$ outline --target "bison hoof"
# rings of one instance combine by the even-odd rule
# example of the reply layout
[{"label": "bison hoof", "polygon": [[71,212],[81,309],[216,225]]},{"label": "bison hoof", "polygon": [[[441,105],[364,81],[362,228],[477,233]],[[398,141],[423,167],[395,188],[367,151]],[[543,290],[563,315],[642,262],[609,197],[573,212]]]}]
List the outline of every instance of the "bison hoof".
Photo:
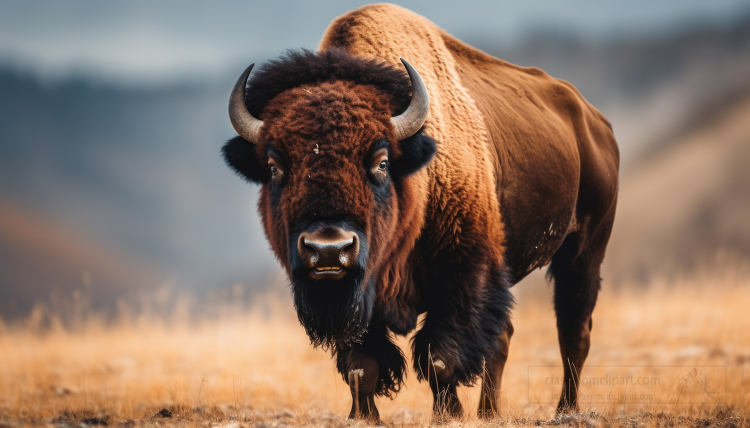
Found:
[{"label": "bison hoof", "polygon": [[442,360],[438,359],[433,362],[433,366],[438,369],[443,370],[446,368],[445,364]]},{"label": "bison hoof", "polygon": [[355,376],[357,376],[361,379],[364,375],[364,370],[362,369],[355,369],[349,371],[349,375],[348,376],[351,381]]}]

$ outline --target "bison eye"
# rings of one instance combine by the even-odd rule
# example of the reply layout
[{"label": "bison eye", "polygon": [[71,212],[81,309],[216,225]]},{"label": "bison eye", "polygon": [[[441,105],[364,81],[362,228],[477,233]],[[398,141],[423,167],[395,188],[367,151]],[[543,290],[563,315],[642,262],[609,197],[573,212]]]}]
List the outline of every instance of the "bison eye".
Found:
[{"label": "bison eye", "polygon": [[284,170],[283,166],[282,161],[273,154],[269,153],[268,167],[268,171],[271,176],[272,182],[277,185],[281,185],[283,181],[284,175]]},{"label": "bison eye", "polygon": [[388,152],[387,148],[381,148],[371,155],[369,159],[369,171],[372,178],[376,180],[376,182],[382,182],[386,179],[387,173],[387,169],[389,164],[388,159]]}]

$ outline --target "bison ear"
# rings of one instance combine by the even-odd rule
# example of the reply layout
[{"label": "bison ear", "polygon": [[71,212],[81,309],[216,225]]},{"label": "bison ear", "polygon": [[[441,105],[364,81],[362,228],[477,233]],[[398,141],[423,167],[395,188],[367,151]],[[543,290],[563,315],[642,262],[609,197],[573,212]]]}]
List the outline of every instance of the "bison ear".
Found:
[{"label": "bison ear", "polygon": [[437,152],[437,144],[435,140],[425,134],[421,131],[405,139],[400,142],[401,152],[401,156],[390,163],[390,169],[391,173],[394,177],[401,178],[406,177],[418,171],[429,163]]},{"label": "bison ear", "polygon": [[268,182],[270,178],[267,165],[263,165],[259,159],[257,153],[256,146],[239,136],[231,139],[223,146],[222,151],[223,156],[227,164],[231,168],[239,175],[254,183],[260,184]]}]

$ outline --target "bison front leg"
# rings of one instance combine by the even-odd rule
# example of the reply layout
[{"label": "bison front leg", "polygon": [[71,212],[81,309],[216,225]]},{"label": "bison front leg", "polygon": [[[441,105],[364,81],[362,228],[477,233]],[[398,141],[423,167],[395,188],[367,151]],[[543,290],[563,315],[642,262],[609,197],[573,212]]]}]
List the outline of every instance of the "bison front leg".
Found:
[{"label": "bison front leg", "polygon": [[377,364],[373,358],[360,358],[359,365],[364,368],[353,369],[348,372],[348,381],[352,397],[352,405],[350,411],[349,418],[354,419],[361,418],[380,423],[379,413],[374,401],[375,393],[375,386],[377,382]]},{"label": "bison front leg", "polygon": [[[420,370],[428,380],[430,386],[433,394],[433,414],[438,421],[442,421],[446,416],[459,417],[463,415],[463,409],[457,394],[457,388],[458,382],[454,380],[452,375],[454,371],[452,364],[454,362],[448,357],[435,357],[428,351],[427,358],[419,360]],[[449,362],[448,364],[441,358],[445,358]]]},{"label": "bison front leg", "polygon": [[383,324],[371,325],[362,338],[361,342],[345,346],[336,346],[335,353],[337,361],[337,368],[349,386],[352,394],[352,405],[349,418],[362,418],[374,422],[380,422],[379,413],[375,404],[375,396],[390,396],[399,390],[402,383],[405,370],[405,360],[399,348],[390,340],[388,331]]},{"label": "bison front leg", "polygon": [[499,272],[491,273],[489,269],[480,267],[469,273],[447,267],[436,268],[427,304],[427,315],[420,330],[413,339],[415,367],[420,380],[428,380],[434,396],[433,410],[435,418],[440,420],[447,416],[457,417],[464,413],[456,392],[458,384],[470,385],[482,374],[486,363],[499,352],[498,338],[510,328],[509,313],[513,300],[504,276]]}]

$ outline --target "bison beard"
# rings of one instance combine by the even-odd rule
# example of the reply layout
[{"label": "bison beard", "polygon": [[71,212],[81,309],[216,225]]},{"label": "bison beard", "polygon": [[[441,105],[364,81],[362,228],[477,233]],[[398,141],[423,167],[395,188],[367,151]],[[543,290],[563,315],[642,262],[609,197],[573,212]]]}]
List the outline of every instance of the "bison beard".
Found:
[{"label": "bison beard", "polygon": [[294,303],[300,322],[305,329],[313,345],[327,350],[333,345],[346,345],[360,340],[362,336],[367,330],[371,316],[375,297],[375,288],[373,279],[369,279],[364,289],[361,283],[364,271],[357,274],[350,272],[347,278],[340,280],[321,280],[313,281],[296,279],[307,275],[294,275],[293,289]]}]

